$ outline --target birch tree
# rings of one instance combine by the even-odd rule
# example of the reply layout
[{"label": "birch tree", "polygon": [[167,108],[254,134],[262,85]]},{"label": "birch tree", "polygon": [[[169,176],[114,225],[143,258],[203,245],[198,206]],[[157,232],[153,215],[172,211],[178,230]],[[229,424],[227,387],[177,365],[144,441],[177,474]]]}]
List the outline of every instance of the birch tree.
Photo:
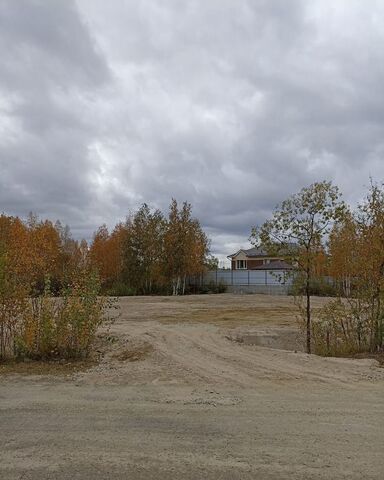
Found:
[{"label": "birch tree", "polygon": [[184,294],[186,286],[186,280],[189,275],[195,275],[203,271],[209,249],[209,242],[207,237],[203,231],[198,220],[192,217],[192,207],[188,202],[184,202],[181,208],[178,207],[177,201],[173,199],[170,205],[167,229],[165,234],[164,247],[165,252],[164,259],[164,269],[171,283],[173,295]]},{"label": "birch tree", "polygon": [[372,183],[365,199],[360,203],[355,211],[348,214],[334,226],[329,239],[329,252],[330,274],[340,284],[339,297],[327,305],[320,314],[320,318],[316,325],[315,337],[316,347],[319,352],[328,355],[336,355],[382,351],[384,346],[384,186]]},{"label": "birch tree", "polygon": [[265,247],[271,254],[285,258],[294,268],[293,272],[300,281],[303,289],[303,294],[299,296],[304,299],[304,306],[301,312],[305,324],[306,336],[306,352],[311,354],[312,348],[311,342],[312,338],[311,323],[312,318],[311,297],[311,284],[316,275],[319,256],[323,255],[324,247],[324,239],[329,233],[334,222],[344,215],[345,207],[341,201],[338,188],[327,181],[323,181],[302,189],[299,193],[293,195],[278,205],[273,213],[272,218],[259,227],[252,229],[251,238],[254,244]]},{"label": "birch tree", "polygon": [[126,221],[126,237],[123,243],[123,275],[126,282],[138,293],[142,293],[146,294],[153,293],[161,283],[161,264],[163,257],[163,245],[166,222],[162,213],[160,210],[151,211],[147,204],[143,204],[139,210]]}]

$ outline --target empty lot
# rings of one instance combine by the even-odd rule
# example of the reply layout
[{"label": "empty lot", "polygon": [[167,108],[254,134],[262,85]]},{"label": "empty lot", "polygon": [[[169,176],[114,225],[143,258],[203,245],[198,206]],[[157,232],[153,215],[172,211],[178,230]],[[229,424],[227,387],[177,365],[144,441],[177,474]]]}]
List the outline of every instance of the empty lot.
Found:
[{"label": "empty lot", "polygon": [[[101,332],[97,347],[100,360],[82,371],[72,372],[73,364],[45,373],[34,365],[0,369],[0,479],[170,479],[378,479],[384,478],[383,447],[384,370],[373,360],[320,358],[302,353],[292,300],[288,297],[226,295],[170,297],[129,297],[120,300],[120,315],[109,329]],[[314,299],[315,306],[321,306],[326,299]],[[247,345],[249,337],[257,345]]]}]

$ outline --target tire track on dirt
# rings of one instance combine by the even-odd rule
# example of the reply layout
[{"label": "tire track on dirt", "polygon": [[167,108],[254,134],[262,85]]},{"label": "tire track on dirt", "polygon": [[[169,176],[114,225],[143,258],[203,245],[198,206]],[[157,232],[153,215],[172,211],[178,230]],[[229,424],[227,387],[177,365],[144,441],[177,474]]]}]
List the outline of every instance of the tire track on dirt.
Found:
[{"label": "tire track on dirt", "polygon": [[163,355],[169,357],[180,367],[187,372],[192,372],[205,381],[216,383],[228,383],[241,386],[249,386],[258,380],[286,380],[301,379],[338,384],[361,380],[371,380],[375,378],[383,378],[383,375],[370,359],[360,361],[348,359],[321,358],[304,354],[255,346],[248,346],[232,343],[224,338],[224,333],[213,327],[205,327],[203,333],[201,326],[174,325],[169,327],[157,326],[154,338],[155,348],[159,349]]}]

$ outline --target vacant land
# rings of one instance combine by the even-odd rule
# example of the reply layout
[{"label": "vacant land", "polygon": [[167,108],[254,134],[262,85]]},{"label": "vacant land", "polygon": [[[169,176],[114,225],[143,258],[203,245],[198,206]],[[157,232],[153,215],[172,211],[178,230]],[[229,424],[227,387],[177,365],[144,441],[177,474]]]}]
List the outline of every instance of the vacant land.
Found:
[{"label": "vacant land", "polygon": [[[95,358],[88,363],[44,367],[40,364],[0,366],[0,479],[5,479],[242,479],[384,479],[383,447],[384,439],[384,371],[375,360],[321,358],[302,354],[292,298],[255,295],[226,295],[172,297],[133,297],[120,299],[120,315],[109,329],[100,332]],[[316,306],[324,305],[325,299],[313,299]]]}]

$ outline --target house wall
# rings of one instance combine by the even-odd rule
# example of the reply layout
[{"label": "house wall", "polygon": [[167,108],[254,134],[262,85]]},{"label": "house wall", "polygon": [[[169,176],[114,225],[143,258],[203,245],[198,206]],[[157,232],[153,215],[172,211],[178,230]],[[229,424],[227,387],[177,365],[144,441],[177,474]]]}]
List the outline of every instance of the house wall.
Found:
[{"label": "house wall", "polygon": [[237,260],[246,260],[247,262],[247,269],[251,270],[261,265],[263,265],[266,260],[270,260],[270,262],[276,261],[280,259],[273,257],[266,257],[260,258],[248,257],[242,252],[240,252],[236,257],[232,259],[231,264],[231,268],[236,271]]},{"label": "house wall", "polygon": [[247,258],[248,258],[244,252],[239,252],[237,256],[232,259],[237,260],[247,260]]},{"label": "house wall", "polygon": [[251,270],[258,266],[262,265],[263,263],[263,259],[251,259],[247,260],[247,268]]},{"label": "house wall", "polygon": [[237,261],[240,260],[247,260],[247,257],[244,252],[239,252],[237,256],[233,258],[231,264],[232,262],[232,269],[235,270],[237,269]]}]

